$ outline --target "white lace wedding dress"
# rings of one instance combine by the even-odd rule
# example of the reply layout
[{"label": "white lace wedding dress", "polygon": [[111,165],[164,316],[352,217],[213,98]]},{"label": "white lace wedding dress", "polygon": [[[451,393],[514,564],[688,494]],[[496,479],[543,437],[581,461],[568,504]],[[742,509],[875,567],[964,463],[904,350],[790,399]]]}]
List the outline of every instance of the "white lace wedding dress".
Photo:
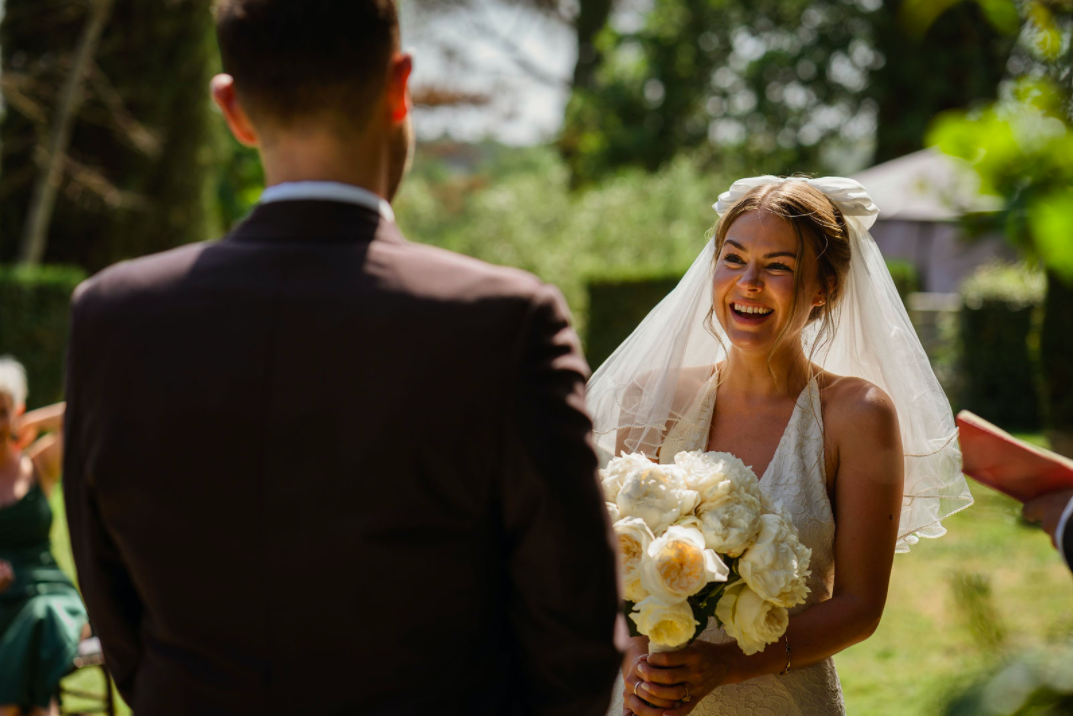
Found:
[{"label": "white lace wedding dress", "polygon": [[[834,577],[833,546],[835,524],[826,488],[821,407],[817,384],[814,377],[801,394],[772,460],[761,478],[760,489],[767,499],[788,510],[803,543],[812,550],[807,602],[790,610],[792,615],[831,597]],[[699,701],[692,711],[693,715],[832,715],[845,713],[841,688],[833,660],[828,658],[819,663],[791,671],[784,676],[768,675],[734,685],[721,686]],[[715,404],[717,379],[714,374],[704,385],[691,406],[669,431],[660,450],[661,462],[670,464],[678,451],[705,450]],[[731,642],[713,618],[699,639],[715,643]],[[620,674],[614,693],[610,714],[621,715],[623,710],[623,682]]]}]

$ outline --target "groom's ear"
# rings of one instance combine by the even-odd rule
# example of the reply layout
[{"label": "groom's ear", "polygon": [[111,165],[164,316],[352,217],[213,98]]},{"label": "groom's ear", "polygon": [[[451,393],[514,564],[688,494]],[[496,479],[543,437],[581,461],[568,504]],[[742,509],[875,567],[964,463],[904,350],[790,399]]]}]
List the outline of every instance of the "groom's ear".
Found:
[{"label": "groom's ear", "polygon": [[405,53],[395,54],[389,65],[385,96],[385,100],[392,124],[402,123],[408,116],[411,108],[411,102],[408,84],[413,64],[412,55]]},{"label": "groom's ear", "polygon": [[211,80],[210,87],[213,99],[222,112],[231,132],[238,141],[245,146],[252,147],[257,146],[259,139],[257,133],[247,114],[239,103],[233,79],[229,74],[218,74]]}]

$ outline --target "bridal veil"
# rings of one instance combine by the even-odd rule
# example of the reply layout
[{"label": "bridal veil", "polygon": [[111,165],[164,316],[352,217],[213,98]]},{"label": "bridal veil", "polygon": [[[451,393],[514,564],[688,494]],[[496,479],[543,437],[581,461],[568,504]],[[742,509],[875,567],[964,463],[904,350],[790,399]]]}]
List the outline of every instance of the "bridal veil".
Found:
[{"label": "bridal veil", "polygon": [[[922,537],[937,538],[946,532],[940,520],[971,505],[972,499],[961,471],[961,458],[951,406],[934,374],[880,252],[869,231],[879,212],[864,188],[853,180],[836,177],[812,179],[765,176],[736,181],[714,206],[720,216],[757,185],[804,180],[823,192],[843,214],[850,236],[852,256],[833,336],[816,345],[818,329],[816,322],[804,331],[805,349],[815,363],[836,374],[863,378],[885,390],[897,408],[905,458],[904,497],[896,551],[905,552]],[[685,419],[690,398],[678,395],[683,368],[712,366],[726,358],[727,337],[715,321],[716,337],[704,324],[711,305],[714,240],[709,241],[676,288],[664,298],[595,373],[588,384],[588,408],[593,418],[596,443],[602,466],[615,454],[620,435],[625,437],[625,450],[655,456],[670,425]]]}]

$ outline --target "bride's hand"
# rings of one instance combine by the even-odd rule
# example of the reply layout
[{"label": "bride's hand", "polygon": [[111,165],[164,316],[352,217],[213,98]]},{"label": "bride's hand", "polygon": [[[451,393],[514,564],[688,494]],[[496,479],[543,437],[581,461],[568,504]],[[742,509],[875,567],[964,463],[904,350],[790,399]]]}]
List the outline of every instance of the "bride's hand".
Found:
[{"label": "bride's hand", "polygon": [[646,662],[639,665],[639,670],[644,679],[641,688],[662,700],[677,702],[676,706],[662,711],[664,715],[688,715],[699,701],[718,686],[728,683],[734,662],[740,654],[735,645],[718,645],[698,640],[688,647],[677,651],[650,654]]},{"label": "bride's hand", "polygon": [[630,644],[623,662],[622,672],[624,680],[623,707],[625,715],[662,715],[666,709],[673,709],[679,705],[675,700],[664,700],[654,696],[643,688],[643,678],[639,670],[640,666],[648,660],[647,647],[647,638],[631,638]]}]

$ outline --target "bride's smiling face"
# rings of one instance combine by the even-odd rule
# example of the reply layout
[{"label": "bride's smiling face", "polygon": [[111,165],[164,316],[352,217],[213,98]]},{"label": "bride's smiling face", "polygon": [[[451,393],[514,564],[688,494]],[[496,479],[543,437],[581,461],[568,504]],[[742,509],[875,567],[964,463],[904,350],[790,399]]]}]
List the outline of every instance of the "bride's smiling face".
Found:
[{"label": "bride's smiling face", "polygon": [[733,345],[743,351],[769,353],[782,336],[794,342],[808,322],[811,310],[825,301],[818,274],[815,254],[807,245],[800,252],[800,241],[794,228],[788,220],[760,209],[749,211],[739,216],[727,230],[715,267],[713,286],[714,314]]}]

